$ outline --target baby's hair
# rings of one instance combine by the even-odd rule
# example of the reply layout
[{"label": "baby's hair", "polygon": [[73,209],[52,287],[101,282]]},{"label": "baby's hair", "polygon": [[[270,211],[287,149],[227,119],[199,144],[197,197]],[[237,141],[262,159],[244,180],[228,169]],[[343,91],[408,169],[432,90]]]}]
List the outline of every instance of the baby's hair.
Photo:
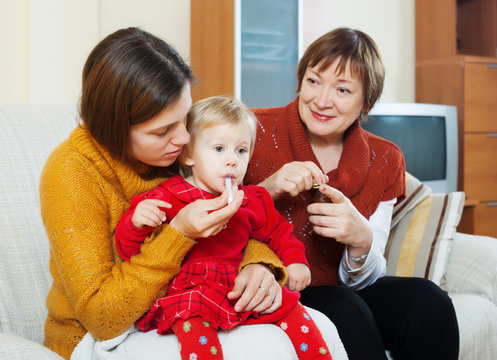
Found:
[{"label": "baby's hair", "polygon": [[191,169],[183,163],[185,158],[190,155],[193,150],[197,135],[204,130],[213,126],[225,124],[246,126],[250,135],[249,157],[253,152],[256,135],[256,118],[252,111],[242,102],[231,97],[221,96],[214,96],[199,101],[194,104],[187,115],[187,130],[190,135],[190,141],[185,147],[179,158],[179,162],[182,176],[187,176],[191,174]]}]

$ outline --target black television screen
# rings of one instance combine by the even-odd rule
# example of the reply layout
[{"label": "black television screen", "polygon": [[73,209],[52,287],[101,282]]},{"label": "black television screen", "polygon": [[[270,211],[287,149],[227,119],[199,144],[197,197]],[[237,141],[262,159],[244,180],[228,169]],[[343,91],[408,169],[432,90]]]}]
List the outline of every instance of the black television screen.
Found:
[{"label": "black television screen", "polygon": [[368,114],[370,119],[361,126],[367,130],[396,144],[403,151],[406,162],[406,170],[431,188],[433,192],[444,193],[457,191],[458,177],[458,130],[457,107],[448,105],[416,103],[380,103],[375,105]]},{"label": "black television screen", "polygon": [[445,117],[440,116],[416,115],[369,115],[367,122],[360,124],[363,128],[372,133],[393,142],[403,151],[405,159],[407,171],[422,181],[433,180],[441,180],[445,179],[446,175],[447,156]]}]

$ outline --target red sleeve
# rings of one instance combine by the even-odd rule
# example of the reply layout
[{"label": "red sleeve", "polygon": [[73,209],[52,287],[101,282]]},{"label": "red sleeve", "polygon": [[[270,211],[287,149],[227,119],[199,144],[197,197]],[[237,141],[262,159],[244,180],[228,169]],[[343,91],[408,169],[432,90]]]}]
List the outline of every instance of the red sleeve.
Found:
[{"label": "red sleeve", "polygon": [[285,266],[294,263],[303,263],[309,266],[308,262],[305,255],[305,248],[302,242],[297,239],[293,234],[293,226],[284,219],[275,207],[272,199],[266,189],[258,186],[250,186],[253,190],[251,202],[253,202],[257,216],[259,220],[257,228],[254,229],[252,236],[256,239],[268,243],[268,245],[282,261]]},{"label": "red sleeve", "polygon": [[146,198],[148,193],[146,193],[133,197],[131,204],[127,211],[123,214],[116,228],[115,235],[115,240],[117,251],[124,260],[129,261],[130,257],[139,253],[141,245],[148,236],[153,232],[154,228],[149,226],[137,227],[132,223],[132,216],[137,205],[140,202]]}]

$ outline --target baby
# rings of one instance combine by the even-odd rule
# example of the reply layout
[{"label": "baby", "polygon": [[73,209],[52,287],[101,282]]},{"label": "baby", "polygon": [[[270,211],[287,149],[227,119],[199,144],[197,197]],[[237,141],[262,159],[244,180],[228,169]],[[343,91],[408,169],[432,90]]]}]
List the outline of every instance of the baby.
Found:
[{"label": "baby", "polygon": [[[132,198],[130,207],[122,217],[116,229],[116,246],[123,259],[129,261],[132,256],[140,253],[140,246],[155,228],[170,220],[187,204],[196,200],[214,198],[228,189],[228,202],[232,199],[233,190],[243,190],[244,197],[241,207],[217,235],[206,238],[199,238],[182,261],[181,270],[170,283],[165,296],[156,300],[152,307],[135,325],[142,331],[156,329],[159,334],[174,332],[178,339],[182,359],[222,359],[222,351],[217,334],[217,329],[229,329],[241,324],[274,323],[284,330],[294,346],[299,359],[332,358],[318,328],[298,300],[300,291],[310,283],[310,273],[303,244],[292,235],[293,227],[278,213],[268,192],[260,186],[242,186],[242,182],[253,150],[256,131],[256,120],[253,114],[243,103],[228,97],[211,97],[198,102],[192,108],[187,117],[187,130],[192,138],[179,158],[182,176],[173,176],[155,189]],[[264,242],[279,256],[285,265],[295,291],[290,291],[286,286],[282,286],[282,306],[272,313],[262,314],[255,311],[237,312],[227,295],[233,287],[244,248],[251,237]],[[266,297],[271,294],[261,284],[259,289]]]}]

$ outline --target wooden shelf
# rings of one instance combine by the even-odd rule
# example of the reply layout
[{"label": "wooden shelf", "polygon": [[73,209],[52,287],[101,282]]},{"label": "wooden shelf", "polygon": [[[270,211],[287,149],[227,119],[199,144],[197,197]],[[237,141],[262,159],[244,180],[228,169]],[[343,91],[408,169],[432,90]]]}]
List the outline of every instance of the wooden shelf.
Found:
[{"label": "wooden shelf", "polygon": [[416,102],[456,105],[458,111],[459,155],[458,189],[464,191],[469,199],[465,205],[458,231],[484,235],[497,236],[497,172],[495,165],[497,154],[497,77],[497,0],[416,0]]},{"label": "wooden shelf", "polygon": [[419,61],[428,59],[445,58],[461,54],[493,57],[497,57],[497,0],[416,0],[416,60]]},{"label": "wooden shelf", "polygon": [[456,41],[457,45],[457,51],[462,54],[469,54],[494,57],[497,56],[497,0],[457,0],[457,25],[456,27],[457,37]]}]

